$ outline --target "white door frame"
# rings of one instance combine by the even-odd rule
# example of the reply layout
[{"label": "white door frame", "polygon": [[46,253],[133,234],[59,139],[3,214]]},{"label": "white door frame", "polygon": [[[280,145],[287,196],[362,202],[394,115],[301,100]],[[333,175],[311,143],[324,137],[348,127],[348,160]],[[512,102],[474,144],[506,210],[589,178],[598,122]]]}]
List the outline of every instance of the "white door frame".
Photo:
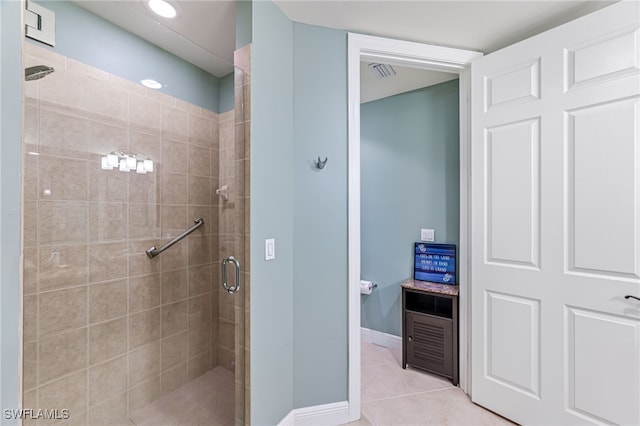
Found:
[{"label": "white door frame", "polygon": [[349,383],[348,387],[349,415],[350,422],[360,418],[361,400],[361,352],[360,264],[361,257],[360,240],[360,61],[369,61],[460,74],[460,218],[459,281],[460,287],[459,310],[460,386],[466,393],[470,391],[469,355],[470,349],[470,279],[469,275],[470,261],[470,123],[470,63],[483,53],[350,33],[348,37],[348,210],[348,358]]}]

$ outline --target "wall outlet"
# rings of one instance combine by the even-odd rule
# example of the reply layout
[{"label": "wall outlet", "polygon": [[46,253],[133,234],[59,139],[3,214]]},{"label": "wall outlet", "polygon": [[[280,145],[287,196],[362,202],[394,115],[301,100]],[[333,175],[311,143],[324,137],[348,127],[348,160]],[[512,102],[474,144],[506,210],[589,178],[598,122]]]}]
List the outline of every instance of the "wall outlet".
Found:
[{"label": "wall outlet", "polygon": [[435,230],[433,229],[421,229],[421,241],[434,242],[435,240]]}]

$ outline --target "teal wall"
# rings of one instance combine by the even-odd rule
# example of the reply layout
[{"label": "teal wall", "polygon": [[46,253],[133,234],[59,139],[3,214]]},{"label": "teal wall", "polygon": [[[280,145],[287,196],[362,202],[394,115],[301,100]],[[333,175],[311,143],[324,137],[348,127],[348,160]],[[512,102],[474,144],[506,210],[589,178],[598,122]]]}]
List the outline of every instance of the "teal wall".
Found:
[{"label": "teal wall", "polygon": [[[20,320],[20,297],[21,197],[20,193],[21,169],[22,101],[22,87],[23,73],[21,47],[22,40],[21,15],[21,3],[17,1],[0,1],[0,8],[0,343],[0,408],[5,409],[18,408],[19,392]],[[0,425],[17,425],[18,421],[7,419],[2,412]]]},{"label": "teal wall", "polygon": [[219,99],[218,112],[221,113],[234,109],[234,101],[235,103],[234,94],[234,72],[231,73],[219,79]]},{"label": "teal wall", "polygon": [[[298,408],[346,400],[348,387],[347,284],[347,74],[347,32],[295,23],[294,31],[294,248],[294,408]],[[318,157],[329,158],[322,172],[312,167],[312,161]]]},{"label": "teal wall", "polygon": [[[292,409],[347,400],[348,387],[347,294],[347,38],[346,32],[293,23],[271,2],[254,2],[252,11],[253,27],[252,61],[251,228],[251,423],[256,424],[278,424]],[[264,261],[264,242],[266,238],[276,238],[276,260]],[[313,160],[319,156],[329,158],[326,169],[318,171],[313,168]]]},{"label": "teal wall", "polygon": [[[293,79],[293,24],[272,2],[260,1],[253,3],[253,26],[251,94],[251,168],[250,172],[251,198],[250,246],[251,274],[251,423],[258,425],[276,425],[293,409],[293,335],[294,329],[293,306],[293,273],[294,251],[293,243],[294,197]],[[276,260],[264,261],[264,240],[268,238],[275,238]]]},{"label": "teal wall", "polygon": [[413,276],[413,243],[420,240],[420,228],[435,229],[436,242],[459,244],[459,122],[458,79],[361,105],[361,278],[376,282],[379,286],[371,295],[361,296],[361,327],[401,336],[401,293],[399,283]]},{"label": "teal wall", "polygon": [[252,12],[253,14],[252,0],[236,0],[236,50],[252,42]]},{"label": "teal wall", "polygon": [[40,46],[132,81],[137,82],[147,78],[152,78],[166,85],[160,91],[215,112],[219,112],[219,79],[199,68],[126,31],[69,1],[41,0],[37,2],[56,13],[56,48],[26,39]]}]

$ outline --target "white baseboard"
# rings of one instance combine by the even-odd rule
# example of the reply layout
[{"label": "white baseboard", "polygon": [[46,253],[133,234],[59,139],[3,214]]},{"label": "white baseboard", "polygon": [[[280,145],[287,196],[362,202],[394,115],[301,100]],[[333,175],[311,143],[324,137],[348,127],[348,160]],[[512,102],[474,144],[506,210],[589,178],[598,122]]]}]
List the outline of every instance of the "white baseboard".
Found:
[{"label": "white baseboard", "polygon": [[373,343],[374,344],[396,350],[402,350],[402,337],[386,333],[361,327],[361,338],[363,342]]},{"label": "white baseboard", "polygon": [[344,424],[349,422],[349,406],[347,400],[342,402],[332,403],[309,407],[305,407],[292,410],[277,426],[323,426]]}]

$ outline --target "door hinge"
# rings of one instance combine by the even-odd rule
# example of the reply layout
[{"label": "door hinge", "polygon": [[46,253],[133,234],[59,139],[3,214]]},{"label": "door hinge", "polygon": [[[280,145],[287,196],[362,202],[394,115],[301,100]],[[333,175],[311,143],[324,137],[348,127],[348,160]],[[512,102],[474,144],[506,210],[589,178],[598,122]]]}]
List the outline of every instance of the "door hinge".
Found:
[{"label": "door hinge", "polygon": [[51,46],[55,46],[55,13],[52,11],[44,7],[29,1],[26,2],[25,19],[25,36]]}]

